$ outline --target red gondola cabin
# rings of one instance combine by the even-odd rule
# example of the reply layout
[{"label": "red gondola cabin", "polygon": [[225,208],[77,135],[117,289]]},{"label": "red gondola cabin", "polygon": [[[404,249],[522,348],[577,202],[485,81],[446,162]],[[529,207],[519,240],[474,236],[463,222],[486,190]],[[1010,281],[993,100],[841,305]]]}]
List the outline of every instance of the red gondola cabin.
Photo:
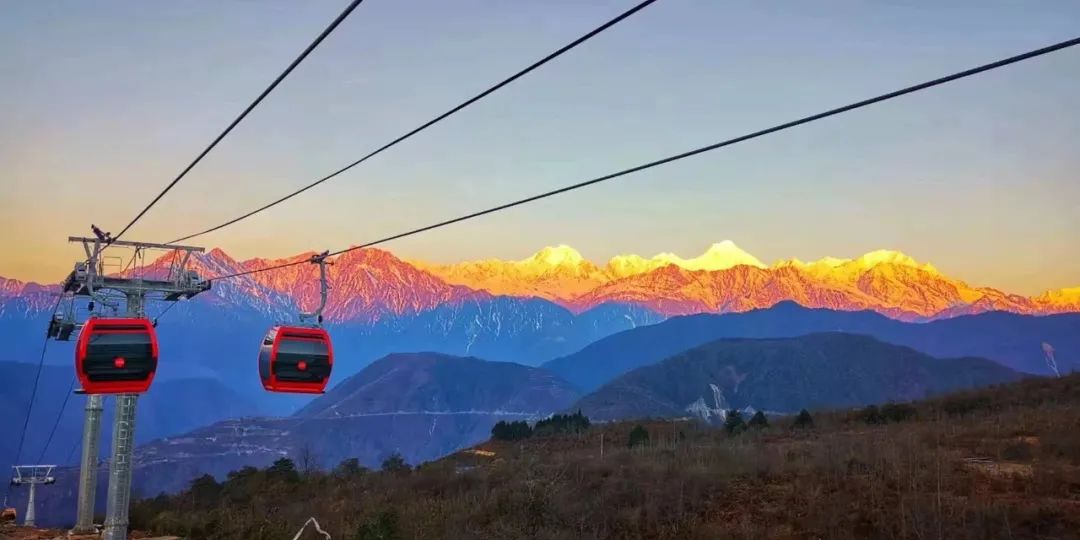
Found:
[{"label": "red gondola cabin", "polygon": [[327,332],[321,328],[280,326],[270,328],[262,343],[259,356],[259,374],[265,389],[272,392],[301,393],[322,393],[328,383],[332,368],[333,354],[330,338]]},{"label": "red gondola cabin", "polygon": [[83,326],[76,345],[76,371],[85,393],[100,394],[143,393],[148,389],[156,372],[158,356],[158,346],[155,329],[149,319],[137,318],[91,318]]}]

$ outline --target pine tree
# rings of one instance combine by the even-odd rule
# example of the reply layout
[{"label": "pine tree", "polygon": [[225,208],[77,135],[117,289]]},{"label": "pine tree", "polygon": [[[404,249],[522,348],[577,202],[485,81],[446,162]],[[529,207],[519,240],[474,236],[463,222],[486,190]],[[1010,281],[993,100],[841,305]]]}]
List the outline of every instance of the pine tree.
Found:
[{"label": "pine tree", "polygon": [[497,440],[512,441],[520,440],[528,438],[532,436],[533,430],[526,421],[521,421],[507,422],[505,421],[498,421],[491,430],[492,438]]},{"label": "pine tree", "polygon": [[269,478],[284,480],[288,482],[294,482],[299,480],[299,474],[293,461],[287,458],[280,458],[267,468],[266,473]]},{"label": "pine tree", "polygon": [[549,418],[538,421],[535,425],[533,432],[537,434],[549,435],[554,434],[570,434],[581,433],[588,429],[590,422],[588,418],[579,410],[571,415],[555,414]]},{"label": "pine tree", "polygon": [[191,482],[189,490],[194,504],[201,508],[205,508],[210,507],[217,503],[218,497],[222,490],[222,486],[216,481],[214,477],[208,474],[204,474]]},{"label": "pine tree", "polygon": [[768,427],[768,422],[767,418],[762,411],[757,411],[752,417],[749,422],[749,426],[753,428],[759,429]]},{"label": "pine tree", "polygon": [[813,419],[810,414],[806,409],[802,409],[797,416],[794,422],[795,427],[806,428],[812,428],[814,424]]},{"label": "pine tree", "polygon": [[398,473],[409,472],[411,469],[404,459],[399,453],[395,452],[386,458],[381,465],[381,470],[385,472]]},{"label": "pine tree", "polygon": [[491,431],[491,435],[493,439],[500,440],[510,440],[509,427],[508,423],[501,420],[492,427]]},{"label": "pine tree", "polygon": [[734,409],[727,412],[724,427],[728,434],[736,434],[742,432],[746,427],[745,421],[743,419],[740,411]]}]

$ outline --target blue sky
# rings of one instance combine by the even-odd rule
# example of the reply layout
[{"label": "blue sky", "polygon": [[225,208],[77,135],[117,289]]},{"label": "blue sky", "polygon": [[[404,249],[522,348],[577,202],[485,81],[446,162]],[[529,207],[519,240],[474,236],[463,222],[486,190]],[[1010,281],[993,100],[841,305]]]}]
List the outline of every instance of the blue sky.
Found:
[{"label": "blue sky", "polygon": [[[198,241],[242,258],[341,248],[524,195],[595,176],[1079,35],[1080,2],[770,2],[661,0],[622,24],[456,116],[291,202]],[[854,256],[876,248],[898,249],[969,282],[1025,293],[1080,284],[1080,49],[1064,52],[581,191],[386,246],[400,256],[445,261],[487,257],[520,258],[544,245],[566,242],[596,261],[627,252],[696,254],[713,242],[730,238],[765,262],[790,257]],[[0,227],[12,235],[0,264],[1,276],[48,281],[59,279],[79,253],[63,241],[94,223],[116,232],[187,163],[343,8],[345,2],[56,2],[13,2],[0,21]],[[631,1],[365,1],[322,46],[131,232],[129,237],[161,242],[213,225],[335,170],[582,34],[632,5]]]}]

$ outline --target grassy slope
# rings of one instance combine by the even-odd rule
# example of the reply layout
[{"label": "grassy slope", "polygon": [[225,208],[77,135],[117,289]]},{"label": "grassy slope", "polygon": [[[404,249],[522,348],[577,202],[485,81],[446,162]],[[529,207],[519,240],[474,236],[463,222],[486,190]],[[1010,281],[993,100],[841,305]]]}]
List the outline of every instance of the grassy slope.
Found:
[{"label": "grassy slope", "polygon": [[[142,501],[132,510],[133,525],[155,531],[204,538],[280,538],[294,533],[308,516],[315,516],[335,538],[798,538],[1075,538],[1080,528],[1080,374],[1060,379],[1038,379],[966,392],[918,403],[916,419],[883,425],[869,425],[853,412],[819,413],[813,429],[791,428],[789,419],[775,419],[772,428],[733,436],[691,423],[641,422],[651,432],[649,445],[627,448],[628,433],[636,423],[596,424],[584,434],[541,438],[512,443],[492,441],[407,472],[343,471],[303,474],[291,479],[255,472],[174,496]],[[600,459],[601,437],[606,450]]]}]

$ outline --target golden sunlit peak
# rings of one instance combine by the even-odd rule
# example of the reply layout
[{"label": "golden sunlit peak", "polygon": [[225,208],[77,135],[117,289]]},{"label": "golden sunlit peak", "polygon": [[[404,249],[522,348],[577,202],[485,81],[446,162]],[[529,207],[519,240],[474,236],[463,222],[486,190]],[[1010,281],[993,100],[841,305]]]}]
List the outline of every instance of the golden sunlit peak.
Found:
[{"label": "golden sunlit peak", "polygon": [[857,269],[867,270],[881,264],[899,265],[918,269],[935,274],[939,274],[938,270],[932,265],[928,263],[924,264],[920,263],[911,257],[901,252],[893,250],[882,249],[869,252],[855,259],[828,257],[809,262],[804,262],[796,258],[781,260],[772,266],[777,267],[791,267],[818,272],[830,272],[835,269],[851,268],[851,264]]},{"label": "golden sunlit peak", "polygon": [[523,263],[539,263],[550,266],[575,266],[581,264],[584,260],[581,254],[573,248],[564,244],[546,247],[537,252],[527,259],[519,261]]},{"label": "golden sunlit peak", "polygon": [[844,258],[828,257],[824,257],[815,262],[819,264],[833,268],[841,266],[847,263],[851,262],[851,259]]},{"label": "golden sunlit peak", "polygon": [[1039,298],[1046,301],[1061,303],[1080,303],[1080,286],[1044,292]]},{"label": "golden sunlit peak", "polygon": [[618,255],[610,259],[607,266],[608,272],[615,277],[622,277],[644,273],[666,265],[674,265],[687,270],[701,270],[712,271],[725,270],[741,265],[753,266],[759,268],[767,268],[757,258],[741,249],[733,241],[726,240],[711,245],[702,255],[689,259],[685,259],[675,254],[668,252],[658,254],[648,259],[632,254]]},{"label": "golden sunlit peak", "polygon": [[702,255],[689,259],[685,259],[675,254],[667,252],[659,254],[647,260],[635,255],[621,255],[614,258],[609,262],[609,266],[628,269],[633,268],[650,269],[670,264],[689,270],[707,270],[711,271],[724,270],[741,265],[746,265],[761,268],[767,267],[760,260],[740,248],[733,242],[728,239],[711,245]]},{"label": "golden sunlit peak", "polygon": [[880,264],[889,264],[906,266],[916,268],[936,274],[938,273],[937,269],[929,263],[921,264],[911,257],[899,251],[881,249],[869,252],[860,257],[855,261],[865,268],[870,268]]},{"label": "golden sunlit peak", "polygon": [[829,256],[809,262],[805,262],[797,258],[783,259],[777,262],[774,266],[787,266],[804,267],[819,266],[823,267],[836,268],[852,262],[852,259],[847,258],[827,257]]},{"label": "golden sunlit peak", "polygon": [[626,255],[618,255],[610,259],[607,266],[608,273],[617,278],[635,275],[642,274],[669,263],[654,259],[647,259],[635,254],[630,254]]},{"label": "golden sunlit peak", "polygon": [[671,261],[688,270],[723,270],[742,265],[746,265],[761,268],[767,267],[760,260],[743,250],[730,240],[712,244],[702,255],[692,259],[682,260],[672,255]]}]

